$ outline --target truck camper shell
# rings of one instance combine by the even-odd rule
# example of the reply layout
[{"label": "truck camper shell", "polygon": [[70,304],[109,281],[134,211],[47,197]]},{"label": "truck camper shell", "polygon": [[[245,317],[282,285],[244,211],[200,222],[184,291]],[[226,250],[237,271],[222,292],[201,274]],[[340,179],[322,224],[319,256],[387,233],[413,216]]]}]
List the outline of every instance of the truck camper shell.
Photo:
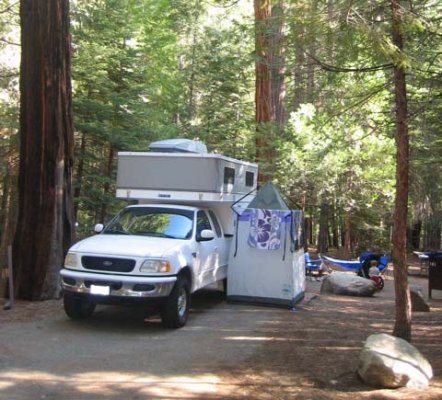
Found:
[{"label": "truck camper shell", "polygon": [[117,186],[117,198],[178,202],[235,202],[255,188],[257,183],[257,165],[216,154],[141,152],[119,152],[118,157]]},{"label": "truck camper shell", "polygon": [[[122,199],[137,200],[141,203],[161,203],[184,204],[208,207],[214,209],[222,222],[225,232],[231,235],[233,228],[233,219],[231,205],[235,203],[237,208],[245,208],[254,195],[257,185],[258,165],[217,154],[198,152],[185,152],[173,150],[181,147],[201,149],[201,146],[194,146],[181,140],[171,140],[154,143],[149,146],[154,151],[146,152],[118,152],[117,186],[116,197]],[[166,144],[172,145],[170,149]]]}]

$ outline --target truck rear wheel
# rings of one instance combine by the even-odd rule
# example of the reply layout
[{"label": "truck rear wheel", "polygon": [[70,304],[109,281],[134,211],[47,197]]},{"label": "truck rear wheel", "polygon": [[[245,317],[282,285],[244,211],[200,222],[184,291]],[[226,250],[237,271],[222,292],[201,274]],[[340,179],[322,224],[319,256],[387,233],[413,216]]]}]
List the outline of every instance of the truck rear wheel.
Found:
[{"label": "truck rear wheel", "polygon": [[172,291],[166,301],[163,305],[161,311],[162,325],[167,328],[174,329],[183,327],[187,321],[190,305],[190,292],[188,280],[183,276],[179,276]]},{"label": "truck rear wheel", "polygon": [[63,297],[64,307],[65,313],[72,319],[84,319],[92,315],[95,309],[96,304],[92,301],[86,298],[79,297],[72,294],[66,292]]}]

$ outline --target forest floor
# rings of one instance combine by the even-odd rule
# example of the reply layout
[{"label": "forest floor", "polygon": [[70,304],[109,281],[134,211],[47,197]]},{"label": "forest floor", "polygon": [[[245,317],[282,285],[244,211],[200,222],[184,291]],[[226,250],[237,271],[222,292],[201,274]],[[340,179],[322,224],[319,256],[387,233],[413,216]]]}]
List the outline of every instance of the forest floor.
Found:
[{"label": "forest floor", "polygon": [[[244,346],[248,346],[247,341],[254,341],[253,351],[245,357],[235,358],[235,351],[231,351],[219,364],[214,360],[210,366],[210,357],[205,356],[211,378],[205,384],[212,385],[211,389],[194,391],[190,388],[183,394],[155,395],[153,389],[143,396],[141,388],[138,392],[119,392],[127,399],[249,399],[264,400],[293,399],[331,400],[370,399],[386,400],[401,399],[442,399],[442,291],[433,291],[433,299],[428,299],[426,276],[420,274],[419,265],[415,263],[410,266],[409,282],[420,286],[431,311],[413,313],[412,342],[429,361],[433,368],[434,377],[429,387],[421,390],[404,388],[391,390],[373,388],[360,381],[355,373],[360,351],[366,338],[373,333],[391,333],[394,325],[395,315],[394,286],[392,271],[387,271],[385,289],[370,298],[324,295],[320,294],[321,280],[308,277],[305,299],[291,311],[271,311],[264,307],[261,320],[250,327],[240,325],[244,331]],[[217,335],[222,330],[223,339],[234,327],[237,309],[225,302],[215,304],[206,314],[197,311],[187,326],[175,334],[169,335],[167,340],[191,340],[189,335],[198,335],[197,318],[205,324],[214,323],[209,330],[202,333],[201,338],[206,337],[207,332]],[[38,303],[17,302],[12,311],[0,310],[0,326],[23,328],[30,321],[45,318],[49,327],[52,320],[56,320],[55,327],[65,323],[63,317],[53,316],[61,312],[60,300]],[[37,386],[9,388],[7,378],[11,373],[7,360],[3,365],[5,372],[2,376],[2,352],[0,351],[0,398],[4,389],[8,399],[57,398],[53,381],[49,390],[54,396],[44,394],[34,397],[44,384],[42,380]],[[106,331],[119,333],[106,321],[96,340],[105,341]],[[88,395],[88,399],[111,399],[124,397],[114,397],[103,390],[100,395]],[[155,328],[151,333],[158,342],[168,335]],[[90,331],[94,326],[91,324],[74,328],[76,335],[82,334],[83,328]],[[143,332],[138,326],[133,326],[138,336]],[[219,319],[219,315],[226,315],[228,323]],[[202,341],[199,353],[207,351]],[[71,399],[84,397],[72,395],[64,398]],[[223,353],[226,348],[210,349]],[[104,324],[99,317],[94,324]],[[199,362],[203,355],[196,356],[195,362]],[[11,347],[3,346],[7,355]],[[2,329],[0,329],[0,350],[2,337]],[[185,361],[191,365],[194,358]],[[118,355],[122,358],[124,347]],[[72,360],[66,360],[72,368]],[[65,340],[75,340],[73,336]]]},{"label": "forest floor", "polygon": [[370,388],[357,377],[356,371],[361,347],[368,336],[375,333],[392,333],[395,317],[394,283],[392,270],[388,271],[385,288],[372,298],[361,298],[320,294],[320,282],[308,280],[306,299],[295,308],[302,318],[278,321],[273,340],[268,342],[261,352],[238,369],[227,374],[226,380],[236,379],[242,395],[236,398],[247,398],[260,400],[289,399],[333,400],[338,399],[346,400],[361,399],[380,400],[407,399],[442,399],[442,291],[432,291],[432,300],[428,299],[428,278],[420,273],[420,266],[412,259],[409,271],[409,284],[419,286],[422,290],[425,300],[430,306],[430,312],[414,312],[412,319],[412,344],[425,356],[432,366],[434,376],[429,387],[421,390],[403,388],[394,390]]}]

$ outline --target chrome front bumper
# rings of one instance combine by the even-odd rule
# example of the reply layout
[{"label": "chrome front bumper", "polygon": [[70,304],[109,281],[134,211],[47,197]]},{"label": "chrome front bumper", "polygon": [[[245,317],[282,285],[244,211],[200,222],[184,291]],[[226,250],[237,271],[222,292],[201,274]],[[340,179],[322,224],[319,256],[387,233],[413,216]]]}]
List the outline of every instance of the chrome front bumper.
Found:
[{"label": "chrome front bumper", "polygon": [[[88,294],[100,296],[107,296],[127,298],[149,298],[166,297],[170,294],[177,279],[177,276],[148,277],[138,276],[114,275],[92,273],[86,272],[63,269],[60,271],[61,279],[61,283],[63,290],[80,294]],[[94,287],[109,287],[108,293],[105,294],[94,292]]]}]

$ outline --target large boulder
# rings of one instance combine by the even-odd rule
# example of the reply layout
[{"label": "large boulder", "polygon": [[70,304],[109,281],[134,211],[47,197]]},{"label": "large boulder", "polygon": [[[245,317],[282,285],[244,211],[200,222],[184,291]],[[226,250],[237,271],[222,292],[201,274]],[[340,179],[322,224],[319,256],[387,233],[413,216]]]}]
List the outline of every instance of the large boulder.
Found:
[{"label": "large boulder", "polygon": [[329,293],[333,294],[353,296],[370,297],[376,292],[376,288],[373,282],[369,279],[363,278],[356,275],[343,272],[333,272],[323,280],[321,288],[321,293]]},{"label": "large boulder", "polygon": [[424,299],[421,289],[422,288],[418,285],[410,285],[410,292],[412,311],[415,312],[427,312],[431,311],[429,306]]},{"label": "large boulder", "polygon": [[407,387],[412,388],[422,388],[428,386],[430,380],[433,376],[432,367],[417,349],[405,340],[386,334],[374,334],[368,338],[362,351],[359,358],[359,364],[357,372],[364,382],[374,387],[389,388]]}]

